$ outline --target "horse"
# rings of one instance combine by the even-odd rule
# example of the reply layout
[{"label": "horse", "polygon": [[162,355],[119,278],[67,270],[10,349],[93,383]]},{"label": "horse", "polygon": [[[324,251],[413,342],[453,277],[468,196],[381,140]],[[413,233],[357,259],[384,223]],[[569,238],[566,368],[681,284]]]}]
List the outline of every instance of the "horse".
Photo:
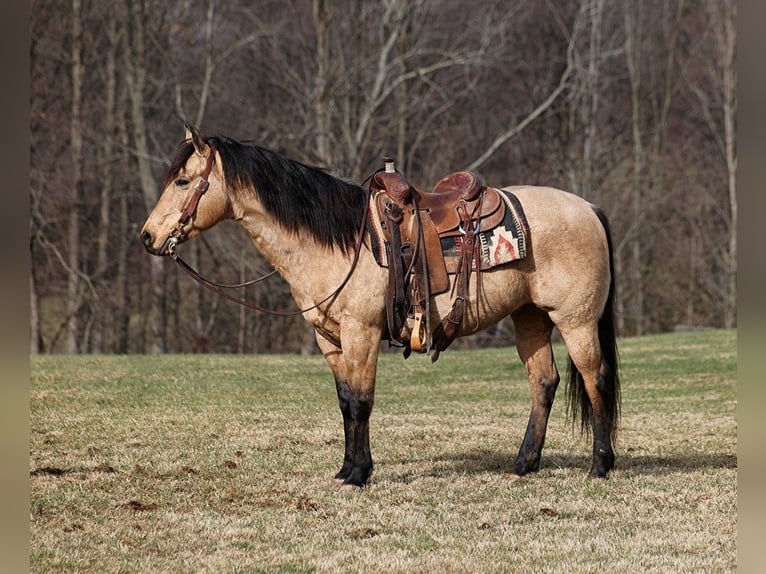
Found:
[{"label": "horse", "polygon": [[[374,401],[378,354],[386,333],[385,301],[388,272],[374,260],[363,225],[368,207],[367,188],[246,141],[237,141],[221,135],[206,137],[187,125],[186,134],[167,171],[160,198],[139,233],[145,249],[154,256],[174,256],[176,245],[191,239],[225,219],[239,221],[265,259],[288,281],[293,299],[315,331],[316,342],[333,375],[342,416],[345,446],[342,465],[334,480],[350,489],[366,486],[374,468],[368,428]],[[615,325],[615,280],[611,232],[605,212],[577,195],[550,187],[525,185],[502,188],[516,195],[526,215],[529,234],[527,257],[489,269],[469,285],[471,304],[457,333],[460,338],[485,329],[510,315],[515,328],[517,352],[526,369],[531,393],[531,408],[525,434],[508,474],[519,477],[539,470],[548,421],[560,377],[552,351],[552,330],[557,327],[568,351],[567,413],[594,442],[588,478],[607,478],[615,463],[614,447],[620,411],[619,361]],[[432,297],[430,308],[434,325],[451,310],[450,291]]]}]

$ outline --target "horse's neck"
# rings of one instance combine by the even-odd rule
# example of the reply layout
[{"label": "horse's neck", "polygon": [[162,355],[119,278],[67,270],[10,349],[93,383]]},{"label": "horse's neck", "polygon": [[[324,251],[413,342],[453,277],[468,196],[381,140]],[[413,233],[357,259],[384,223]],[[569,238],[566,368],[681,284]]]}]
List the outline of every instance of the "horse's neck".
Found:
[{"label": "horse's neck", "polygon": [[317,294],[326,293],[328,286],[338,282],[336,275],[345,275],[349,264],[338,250],[331,250],[320,246],[312,239],[298,233],[292,233],[262,214],[246,215],[239,220],[250,236],[255,246],[266,259],[289,283],[298,304],[302,304],[299,298],[307,301],[316,298]]}]

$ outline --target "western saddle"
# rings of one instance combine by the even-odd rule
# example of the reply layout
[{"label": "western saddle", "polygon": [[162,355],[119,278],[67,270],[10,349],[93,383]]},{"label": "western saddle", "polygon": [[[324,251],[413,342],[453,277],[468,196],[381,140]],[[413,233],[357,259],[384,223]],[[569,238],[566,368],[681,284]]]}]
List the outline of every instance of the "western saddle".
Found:
[{"label": "western saddle", "polygon": [[[371,177],[370,190],[375,213],[381,224],[389,270],[386,303],[386,313],[390,342],[396,341],[403,346],[405,359],[413,351],[425,353],[433,351],[432,361],[437,361],[440,352],[448,347],[456,336],[469,302],[469,282],[474,269],[480,282],[479,233],[497,227],[505,217],[505,202],[496,189],[488,188],[480,174],[468,171],[460,171],[447,175],[436,184],[431,192],[421,192],[412,187],[403,175],[395,169],[393,160],[386,158],[383,168]],[[450,288],[449,273],[457,275],[452,290],[454,301],[449,313],[432,331],[430,321],[430,300],[432,296],[445,292]],[[444,238],[454,238],[459,248],[457,257],[445,258],[441,242]],[[404,329],[409,318],[413,321],[408,338]]]}]

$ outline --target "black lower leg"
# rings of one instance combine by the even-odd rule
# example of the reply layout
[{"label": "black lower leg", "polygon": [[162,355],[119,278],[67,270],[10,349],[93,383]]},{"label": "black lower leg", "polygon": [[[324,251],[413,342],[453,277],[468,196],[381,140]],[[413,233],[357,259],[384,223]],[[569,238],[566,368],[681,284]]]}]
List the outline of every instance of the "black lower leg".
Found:
[{"label": "black lower leg", "polygon": [[594,440],[593,449],[593,459],[591,468],[588,476],[602,478],[607,477],[609,471],[614,467],[615,457],[612,446],[616,415],[614,398],[610,394],[610,388],[603,376],[599,376],[596,387],[598,394],[597,400],[592,402],[592,428]]},{"label": "black lower leg", "polygon": [[541,452],[544,441],[544,431],[542,436],[535,430],[539,428],[534,413],[531,413],[526,432],[521,446],[512,467],[512,473],[517,475],[522,476],[530,472],[535,472],[539,470]]},{"label": "black lower leg", "polygon": [[373,466],[369,442],[369,419],[372,408],[372,401],[360,397],[352,391],[347,383],[339,382],[337,387],[339,403],[344,420],[344,437],[345,441],[344,462],[342,468],[336,475],[336,479],[341,480],[346,484],[357,486],[364,486],[372,472]]},{"label": "black lower leg", "polygon": [[533,397],[533,403],[525,435],[519,451],[512,467],[512,473],[521,476],[531,472],[539,471],[542,449],[544,445],[548,421],[558,383],[558,377],[540,381],[539,393]]},{"label": "black lower leg", "polygon": [[594,418],[593,431],[594,435],[593,454],[592,464],[589,472],[589,476],[595,478],[606,478],[610,470],[614,467],[615,457],[612,446],[612,442],[610,432],[604,429],[603,425],[596,423]]},{"label": "black lower leg", "polygon": [[352,466],[352,456],[351,447],[352,443],[351,436],[353,432],[353,426],[351,417],[349,401],[341,394],[339,386],[338,391],[339,404],[343,418],[344,430],[344,455],[343,464],[340,470],[335,477],[338,480],[345,480],[351,472]]}]

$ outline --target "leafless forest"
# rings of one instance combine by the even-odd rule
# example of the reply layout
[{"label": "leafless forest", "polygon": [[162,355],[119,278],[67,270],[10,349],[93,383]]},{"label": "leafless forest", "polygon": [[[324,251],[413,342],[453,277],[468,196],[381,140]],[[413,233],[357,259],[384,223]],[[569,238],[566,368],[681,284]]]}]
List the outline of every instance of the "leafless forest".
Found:
[{"label": "leafless forest", "polygon": [[[620,335],[635,335],[672,330],[682,325],[728,327],[736,325],[736,2],[732,0],[367,0],[175,0],[33,0],[31,12],[31,136],[30,309],[32,353],[257,352],[309,352],[314,342],[301,318],[274,318],[243,309],[201,290],[170,261],[149,256],[138,241],[138,230],[158,196],[161,179],[188,121],[206,132],[250,141],[359,182],[389,155],[416,186],[427,190],[446,172],[467,168],[478,170],[491,185],[541,184],[572,191],[604,207],[615,235]],[[206,274],[224,282],[262,275],[268,268],[237,224],[222,225],[179,250]],[[277,279],[243,294],[252,301],[280,309],[292,305],[287,284]],[[514,338],[509,320],[461,345],[506,344]]]}]

